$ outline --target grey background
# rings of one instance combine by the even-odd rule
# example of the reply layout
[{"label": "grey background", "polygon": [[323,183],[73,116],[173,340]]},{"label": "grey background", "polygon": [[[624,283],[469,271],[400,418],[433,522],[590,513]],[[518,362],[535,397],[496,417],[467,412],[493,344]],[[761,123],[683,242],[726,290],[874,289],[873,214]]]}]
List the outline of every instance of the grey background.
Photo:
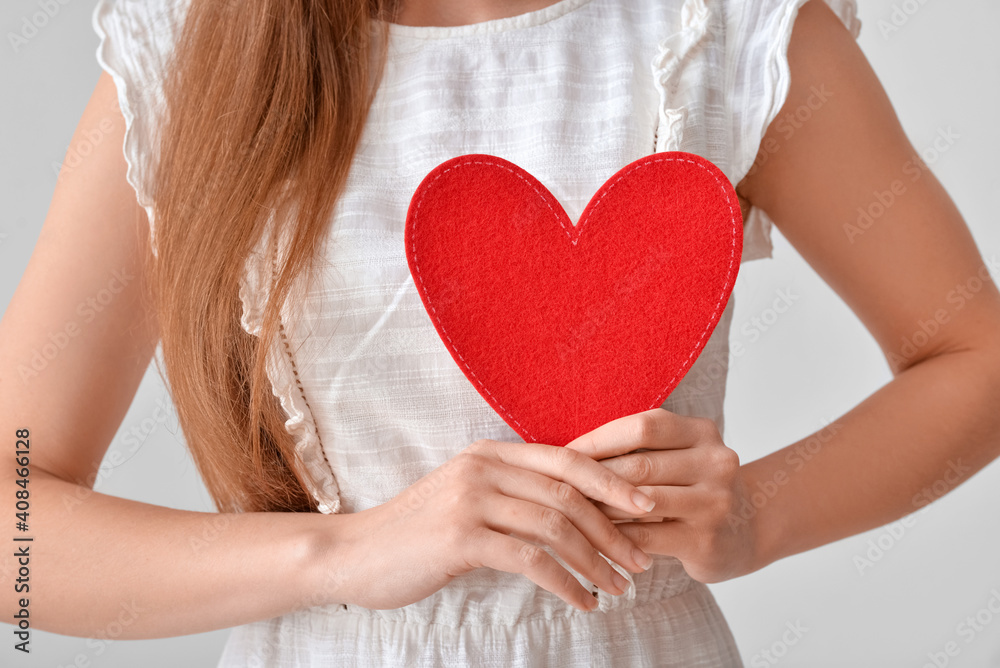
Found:
[{"label": "grey background", "polygon": [[[952,639],[961,651],[946,664],[963,667],[1000,665],[1000,615],[981,611],[1000,600],[1000,467],[995,463],[892,533],[883,528],[781,561],[744,578],[712,586],[734,632],[748,666],[923,666]],[[737,286],[732,338],[747,349],[732,365],[726,409],[728,442],[747,462],[811,433],[847,410],[891,378],[877,346],[851,313],[775,230],[775,259],[744,264]],[[999,187],[997,110],[1000,94],[1000,43],[994,37],[1000,21],[1000,5],[990,0],[861,0],[861,45],[887,90],[916,149],[929,148],[939,130],[950,127],[960,138],[931,165],[963,213],[985,258],[1000,257],[1000,234],[992,207]],[[70,138],[99,74],[90,19],[94,0],[70,0],[16,53],[6,36],[38,10],[38,0],[5,0],[1,8],[0,87],[4,92],[0,132],[3,159],[0,179],[5,213],[0,214],[0,301],[6,308],[36,242]],[[211,511],[212,506],[187,453],[162,383],[151,366],[108,453],[120,451],[127,461],[105,472],[96,486],[102,492],[177,508]],[[189,668],[215,665],[228,630],[176,638],[136,641],[92,641],[35,631],[30,659],[13,650],[6,631],[0,652],[2,665],[59,666],[174,666],[182,659]],[[800,298],[753,342],[743,326],[767,310],[781,288]],[[860,574],[854,559],[869,552],[871,542],[889,547],[874,565]],[[978,613],[983,624],[971,637],[958,626]],[[886,32],[895,4],[899,29]],[[760,653],[767,648],[781,656],[769,661]],[[786,632],[790,625],[800,628],[798,636]]]}]

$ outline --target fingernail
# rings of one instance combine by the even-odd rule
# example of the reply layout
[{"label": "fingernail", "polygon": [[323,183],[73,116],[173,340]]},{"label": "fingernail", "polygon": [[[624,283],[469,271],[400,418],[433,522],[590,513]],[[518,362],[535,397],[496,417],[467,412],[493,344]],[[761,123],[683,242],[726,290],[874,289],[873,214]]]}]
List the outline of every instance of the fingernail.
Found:
[{"label": "fingernail", "polygon": [[628,584],[627,580],[620,574],[617,571],[613,571],[611,578],[616,587],[624,593],[625,589],[627,588]]},{"label": "fingernail", "polygon": [[632,495],[633,504],[644,512],[649,512],[654,508],[655,504],[654,500],[640,491],[636,490]]},{"label": "fingernail", "polygon": [[649,569],[653,562],[652,557],[638,548],[633,548],[633,560],[645,571]]}]

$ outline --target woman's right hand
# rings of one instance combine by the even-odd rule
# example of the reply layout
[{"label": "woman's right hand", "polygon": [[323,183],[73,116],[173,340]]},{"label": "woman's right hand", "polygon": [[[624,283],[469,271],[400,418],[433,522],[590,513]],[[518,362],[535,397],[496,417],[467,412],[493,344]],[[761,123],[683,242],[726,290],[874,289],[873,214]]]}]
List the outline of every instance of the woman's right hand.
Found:
[{"label": "woman's right hand", "polygon": [[502,442],[485,439],[476,442],[384,504],[346,516],[342,534],[337,588],[342,600],[371,609],[397,608],[421,600],[437,591],[457,576],[482,566],[523,575],[578,608],[588,612],[597,606],[595,598],[572,574],[536,543],[551,546],[564,562],[604,590],[614,594],[622,594],[625,581],[597,551],[635,574],[651,565],[651,558],[636,547],[590,500],[600,501],[632,513],[647,511],[632,500],[638,492],[640,503],[652,506],[634,486],[592,458],[570,449],[543,444]]}]

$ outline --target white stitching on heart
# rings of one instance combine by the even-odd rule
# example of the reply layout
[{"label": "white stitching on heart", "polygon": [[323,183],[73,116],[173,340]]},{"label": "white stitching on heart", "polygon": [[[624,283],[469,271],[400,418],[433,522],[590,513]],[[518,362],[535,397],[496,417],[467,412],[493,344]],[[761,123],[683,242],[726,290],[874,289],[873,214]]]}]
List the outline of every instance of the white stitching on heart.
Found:
[{"label": "white stitching on heart", "polygon": [[[555,218],[563,228],[574,247],[579,239],[588,220],[610,191],[625,177],[636,170],[645,166],[662,162],[684,162],[695,165],[711,175],[725,195],[725,188],[718,176],[701,163],[685,158],[660,158],[641,162],[622,174],[610,184],[593,205],[586,218],[578,223],[575,239],[544,195],[521,174],[501,163],[491,161],[471,160],[456,163],[438,174],[433,181],[425,187],[415,209],[413,219],[413,241],[411,245],[416,273],[423,287],[424,283],[419,267],[416,248],[416,227],[422,202],[431,188],[439,179],[450,171],[459,167],[470,165],[485,165],[499,167],[515,175],[527,184],[545,202]],[[651,408],[661,405],[666,397],[668,390],[677,378],[687,371],[693,362],[695,350],[699,348],[708,331],[717,323],[717,317],[722,307],[723,299],[732,281],[732,271],[735,261],[735,242],[737,227],[736,216],[730,198],[726,196],[730,209],[733,228],[730,263],[727,269],[727,281],[720,292],[718,300],[709,322],[682,366],[665,386]],[[525,432],[534,442],[538,441],[500,402],[480,380],[461,354],[436,313],[436,309],[428,296],[427,301],[432,311],[432,316],[451,344],[454,351],[481,389],[494,399],[499,409]],[[425,288],[424,295],[428,294]]]},{"label": "white stitching on heart", "polygon": [[[468,160],[456,164],[442,171],[424,190],[414,212],[413,225],[414,241],[412,245],[414,262],[414,266],[422,286],[424,282],[419,267],[416,248],[416,227],[421,205],[431,187],[443,176],[453,169],[472,164],[480,164],[500,167],[514,174],[531,187],[534,192],[545,201],[554,217],[561,223],[557,214],[541,192],[522,175],[504,165],[494,162]],[[457,346],[446,330],[443,324],[436,314],[436,309],[428,296],[427,302],[431,307],[434,318],[447,338],[456,354],[482,390],[489,394],[506,416],[521,428],[534,441],[538,441],[500,402],[481,381],[458,350]],[[425,288],[424,295],[428,294]]]}]

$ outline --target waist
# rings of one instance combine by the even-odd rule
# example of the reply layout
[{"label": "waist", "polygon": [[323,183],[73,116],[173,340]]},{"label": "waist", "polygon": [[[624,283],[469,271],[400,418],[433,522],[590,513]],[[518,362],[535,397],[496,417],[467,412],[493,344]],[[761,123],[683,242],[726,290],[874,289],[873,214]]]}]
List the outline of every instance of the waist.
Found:
[{"label": "waist", "polygon": [[602,611],[624,610],[666,600],[703,585],[691,579],[676,558],[653,554],[654,562],[648,571],[630,575],[633,581],[622,595],[613,595],[595,588],[591,582],[570,568],[570,572],[588,589],[597,592],[599,607],[592,612],[582,612],[522,575],[485,568],[477,569],[454,579],[447,585],[427,598],[400,608],[375,610],[347,604],[336,603],[309,609],[312,614],[339,616],[348,613],[379,621],[421,625],[466,626],[507,626],[544,620],[583,617]]}]

